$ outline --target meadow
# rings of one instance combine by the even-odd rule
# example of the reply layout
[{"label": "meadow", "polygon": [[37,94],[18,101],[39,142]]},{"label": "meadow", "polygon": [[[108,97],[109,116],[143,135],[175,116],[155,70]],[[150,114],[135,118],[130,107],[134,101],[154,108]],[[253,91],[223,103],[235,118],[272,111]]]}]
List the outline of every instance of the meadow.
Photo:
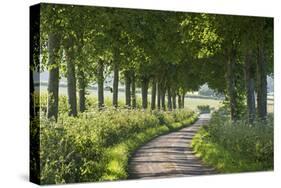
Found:
[{"label": "meadow", "polygon": [[[204,105],[209,105],[210,107],[211,108],[216,109],[220,108],[223,104],[222,105],[222,100],[203,98],[205,97],[195,94],[189,93],[191,94],[187,94],[184,107],[188,109],[194,111],[198,111],[197,106]],[[87,89],[87,91],[88,95],[95,104],[97,104],[97,100],[98,92],[97,90],[89,89]],[[111,102],[112,94],[110,91],[106,90],[104,92],[106,106],[111,106]],[[118,99],[120,104],[123,105],[125,104],[125,93],[123,92],[119,92],[118,95]],[[67,93],[67,88],[65,87],[59,87],[59,93],[60,91],[62,97],[66,97]],[[139,106],[141,106],[141,93],[137,92],[136,96]],[[45,86],[40,86],[40,90],[42,94],[46,94],[47,92],[47,87]],[[148,94],[148,103],[152,102],[151,101],[151,96],[152,95]],[[188,96],[190,95],[191,97]]]}]

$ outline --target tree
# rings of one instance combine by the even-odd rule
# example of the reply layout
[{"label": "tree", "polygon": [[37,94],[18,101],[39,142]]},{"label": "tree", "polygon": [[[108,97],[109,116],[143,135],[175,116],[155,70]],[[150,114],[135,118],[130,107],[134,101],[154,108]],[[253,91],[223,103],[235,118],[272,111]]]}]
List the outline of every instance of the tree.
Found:
[{"label": "tree", "polygon": [[273,53],[273,20],[270,18],[257,18],[257,72],[257,105],[258,117],[264,120],[267,116],[267,76],[269,68],[267,67],[273,65],[272,55]]},{"label": "tree", "polygon": [[104,107],[104,67],[103,62],[101,59],[98,63],[97,80],[98,78],[98,108],[101,109]]},{"label": "tree", "polygon": [[267,114],[266,103],[266,75],[272,71],[273,52],[272,43],[272,19],[263,18],[185,13],[153,11],[143,10],[141,15],[133,10],[89,7],[80,7],[76,8],[72,6],[54,5],[56,6],[46,6],[41,25],[44,30],[42,36],[43,40],[42,47],[43,59],[47,59],[50,73],[48,111],[47,116],[57,118],[58,104],[58,83],[60,74],[67,75],[68,83],[69,115],[77,116],[76,85],[76,78],[78,82],[79,100],[79,108],[81,112],[85,111],[85,101],[86,89],[89,84],[96,82],[98,86],[98,109],[104,108],[104,81],[108,73],[113,75],[113,87],[112,105],[118,108],[118,88],[120,80],[125,82],[125,106],[136,108],[136,86],[141,88],[142,109],[148,109],[148,93],[151,87],[151,110],[157,109],[168,110],[185,107],[186,92],[198,90],[200,85],[207,83],[215,92],[223,93],[226,97],[226,103],[230,110],[232,120],[236,120],[243,116],[246,100],[247,102],[247,111],[250,123],[255,119],[255,89],[257,93],[257,107],[258,117],[265,119]]},{"label": "tree", "polygon": [[49,72],[48,91],[47,118],[55,118],[56,121],[58,117],[58,113],[59,79],[59,71],[60,65],[59,61],[60,57],[59,51],[60,53],[61,37],[61,32],[59,32],[63,27],[62,15],[61,11],[62,11],[61,7],[56,5],[52,6],[51,5],[41,6],[40,35],[40,44],[42,52],[42,65],[41,69],[47,68]]},{"label": "tree", "polygon": [[240,36],[241,36],[240,49],[243,59],[244,63],[244,72],[246,93],[247,107],[248,122],[252,124],[255,119],[256,115],[256,107],[255,87],[256,78],[255,80],[256,70],[256,58],[257,60],[256,53],[257,55],[256,46],[257,36],[255,33],[255,28],[256,28],[255,24],[256,18],[250,17],[242,19],[241,21],[241,25]]},{"label": "tree", "polygon": [[132,87],[132,107],[135,108],[136,108],[136,81],[135,74],[133,71],[132,76],[131,80],[132,79],[131,81]]},{"label": "tree", "polygon": [[157,85],[156,79],[153,79],[152,82],[151,98],[151,110],[155,110],[156,106],[156,99]]},{"label": "tree", "polygon": [[255,99],[255,81],[254,77],[255,73],[254,64],[254,58],[252,50],[248,50],[248,51],[245,58],[245,69],[244,67],[245,73],[246,91],[247,99],[248,117],[249,122],[252,123],[255,119],[256,110]]},{"label": "tree", "polygon": [[75,69],[74,52],[75,54],[74,47],[74,40],[71,35],[67,40],[65,46],[65,52],[67,67],[67,91],[68,95],[69,111],[69,115],[74,117],[77,116],[77,106],[76,87],[76,73]]},{"label": "tree", "polygon": [[56,34],[52,33],[50,33],[48,37],[48,47],[49,59],[48,57],[49,63],[48,61],[49,71],[48,90],[48,98],[47,113],[47,117],[49,118],[54,117],[57,121],[58,115],[58,108],[59,80],[59,70],[58,61],[59,57],[58,53],[59,49],[59,38]]}]

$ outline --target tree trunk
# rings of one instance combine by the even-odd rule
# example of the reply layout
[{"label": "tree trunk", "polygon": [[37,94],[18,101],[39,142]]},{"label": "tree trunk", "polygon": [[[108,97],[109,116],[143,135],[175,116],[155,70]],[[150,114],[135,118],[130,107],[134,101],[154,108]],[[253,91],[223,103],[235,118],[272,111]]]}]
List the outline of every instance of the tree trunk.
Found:
[{"label": "tree trunk", "polygon": [[252,52],[248,52],[248,54],[246,54],[244,70],[245,74],[245,81],[247,101],[248,119],[249,123],[253,123],[253,122],[255,118],[256,109],[255,108],[255,94],[254,75],[254,70]]},{"label": "tree trunk", "polygon": [[98,65],[98,78],[97,76],[98,82],[98,108],[101,109],[104,107],[104,73],[103,75],[104,71],[104,67],[103,62],[102,60],[99,60]]},{"label": "tree trunk", "polygon": [[230,105],[231,119],[234,121],[236,121],[238,117],[237,100],[237,95],[235,89],[235,74],[234,76],[235,70],[235,62],[236,54],[234,50],[232,49],[230,54],[229,55],[227,63],[227,70],[226,75],[227,85],[227,89]]},{"label": "tree trunk", "polygon": [[131,83],[131,77],[129,72],[125,72],[125,76],[124,74],[125,80],[125,104],[129,109],[131,106],[131,87],[130,89]]},{"label": "tree trunk", "polygon": [[173,110],[174,109],[178,108],[177,107],[176,104],[176,96],[173,92],[172,99]]},{"label": "tree trunk", "polygon": [[148,100],[147,102],[148,88],[149,80],[146,78],[145,77],[142,81],[142,105],[143,109],[147,109],[147,108]]},{"label": "tree trunk", "polygon": [[58,117],[58,104],[59,84],[59,67],[58,62],[59,40],[58,36],[52,33],[48,35],[48,51],[49,55],[48,59],[49,71],[48,90],[48,98],[47,113],[47,117],[50,118],[54,117],[56,121]]},{"label": "tree trunk", "polygon": [[77,37],[79,40],[79,42],[77,46],[77,52],[79,56],[78,57],[79,63],[77,64],[78,78],[78,85],[79,103],[79,110],[80,112],[84,112],[86,109],[85,100],[86,102],[85,94],[86,96],[86,86],[87,88],[85,77],[83,66],[84,60],[83,56],[81,55],[83,52],[84,41],[83,40],[83,32],[79,32],[77,36]]},{"label": "tree trunk", "polygon": [[161,108],[161,91],[160,84],[161,83],[157,82],[157,109],[160,110]]},{"label": "tree trunk", "polygon": [[[115,62],[114,65],[114,72],[113,87],[113,106],[117,108],[118,106],[118,92],[119,76],[119,66],[117,62]],[[117,61],[117,59],[114,60]]]},{"label": "tree trunk", "polygon": [[262,120],[266,119],[267,113],[267,78],[266,71],[267,69],[265,59],[265,55],[263,42],[260,43],[258,50],[257,71],[257,107],[258,117],[262,119]]},{"label": "tree trunk", "polygon": [[179,109],[182,108],[182,100],[181,102],[182,98],[180,94],[178,94],[178,107]]},{"label": "tree trunk", "polygon": [[29,97],[30,103],[29,107],[30,113],[29,112],[30,116],[30,123],[34,118],[36,113],[36,109],[34,96],[34,92],[35,90],[34,85],[33,72],[36,72],[32,70],[33,66],[32,67],[33,63],[33,60],[31,60],[29,71],[29,81],[30,85],[29,92]]},{"label": "tree trunk", "polygon": [[161,104],[162,110],[166,111],[164,110],[166,110],[166,106],[165,101],[166,103],[165,98],[165,94],[166,92],[164,87],[162,85],[161,90]]},{"label": "tree trunk", "polygon": [[79,108],[80,112],[84,112],[86,110],[85,101],[86,100],[85,97],[85,93],[86,95],[85,91],[86,87],[85,78],[84,72],[81,70],[77,70],[79,71],[78,73],[78,77],[79,93]]},{"label": "tree trunk", "polygon": [[185,99],[185,93],[187,92],[183,92],[182,96],[181,96],[182,98],[181,103],[183,109],[185,105],[185,103],[184,105]]},{"label": "tree trunk", "polygon": [[172,99],[171,90],[168,86],[168,90],[167,88],[168,92],[167,94],[168,94],[167,98],[168,96],[168,110],[171,111],[172,111]]},{"label": "tree trunk", "polygon": [[152,87],[151,98],[151,110],[155,110],[156,104],[156,81],[157,80],[153,79]]},{"label": "tree trunk", "polygon": [[132,84],[131,82],[132,86],[132,106],[135,110],[136,106],[136,87],[135,78],[135,74],[133,71],[132,78]]},{"label": "tree trunk", "polygon": [[76,76],[75,71],[74,54],[73,43],[72,39],[69,39],[69,43],[66,48],[65,52],[66,56],[67,68],[67,90],[68,94],[69,112],[69,116],[77,116],[77,107],[76,88]]}]

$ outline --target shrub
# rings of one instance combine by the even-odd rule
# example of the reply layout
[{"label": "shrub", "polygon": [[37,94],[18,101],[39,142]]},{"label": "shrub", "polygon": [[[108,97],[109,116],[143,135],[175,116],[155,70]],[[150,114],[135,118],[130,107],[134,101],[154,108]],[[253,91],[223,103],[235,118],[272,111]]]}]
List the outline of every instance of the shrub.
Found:
[{"label": "shrub", "polygon": [[[101,111],[94,109],[85,113],[80,113],[76,118],[67,116],[67,113],[60,113],[57,122],[46,119],[44,115],[40,118],[40,166],[41,172],[40,176],[42,184],[52,183],[56,184],[61,183],[96,181],[108,179],[123,179],[127,177],[126,167],[130,154],[139,146],[155,136],[170,131],[180,128],[187,123],[192,123],[197,115],[190,111],[181,110],[173,112],[154,112],[139,110],[117,109],[107,108]],[[162,121],[162,126],[159,122]]]},{"label": "shrub", "polygon": [[[51,122],[45,119],[41,120],[40,144],[41,178],[41,184],[52,183],[59,184],[69,182],[86,181],[90,178],[97,181],[101,175],[103,164],[100,162],[103,157],[103,148],[99,139],[98,131],[91,129],[87,122],[80,119],[79,121],[73,118],[64,117],[66,118],[60,118],[59,123]],[[81,124],[75,124],[79,122]]]},{"label": "shrub", "polygon": [[[47,93],[43,93],[45,92],[41,93],[40,92],[40,96],[37,92],[37,94],[35,94],[35,102],[36,100],[35,105],[36,107],[40,108],[42,114],[46,114],[47,110],[47,105],[48,97]],[[67,99],[68,100],[66,95],[59,95],[59,112],[60,114],[67,113],[68,111],[68,103]]]},{"label": "shrub", "polygon": [[209,105],[198,105],[197,107],[200,113],[210,113],[211,110]]},{"label": "shrub", "polygon": [[257,121],[251,125],[247,124],[247,121],[243,119],[235,122],[231,122],[228,116],[221,110],[214,113],[208,126],[204,126],[193,139],[193,145],[194,149],[199,156],[201,156],[206,163],[214,166],[218,169],[225,172],[237,172],[246,171],[267,170],[273,168],[273,118],[270,114],[267,121]]}]

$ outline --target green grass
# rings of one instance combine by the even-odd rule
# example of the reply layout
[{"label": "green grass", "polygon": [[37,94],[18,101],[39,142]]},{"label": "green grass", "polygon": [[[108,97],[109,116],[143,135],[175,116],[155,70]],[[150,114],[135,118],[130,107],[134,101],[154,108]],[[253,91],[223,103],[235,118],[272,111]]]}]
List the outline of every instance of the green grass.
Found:
[{"label": "green grass", "polygon": [[254,125],[250,126],[242,120],[237,122],[234,126],[229,120],[228,117],[222,117],[220,113],[215,113],[210,121],[210,125],[202,127],[194,137],[192,141],[192,146],[197,156],[201,158],[205,164],[214,167],[219,172],[227,173],[238,172],[262,171],[273,170],[273,122],[272,117],[269,116],[269,120],[266,122],[261,122],[257,121]]},{"label": "green grass", "polygon": [[244,159],[238,154],[229,151],[220,145],[216,143],[208,141],[207,143],[204,139],[207,133],[206,130],[202,129],[195,135],[192,142],[192,145],[197,157],[201,158],[206,165],[214,167],[218,172],[228,173],[241,172],[248,172],[257,171],[272,170],[272,168],[267,168],[264,164],[249,160]]},{"label": "green grass", "polygon": [[[46,118],[45,110],[47,103],[47,95],[40,94],[40,104],[41,110],[40,117],[40,124],[36,127],[32,127],[32,135],[36,136],[40,129],[40,178],[41,184],[56,184],[80,182],[91,182],[96,181],[125,179],[128,177],[127,170],[128,161],[132,153],[140,146],[156,136],[178,129],[196,120],[197,114],[189,110],[184,109],[172,111],[154,111],[138,109],[130,109],[122,108],[117,109],[108,107],[102,110],[98,110],[96,106],[96,98],[88,96],[86,102],[88,109],[85,113],[79,113],[77,118],[67,116],[67,96],[61,95],[59,99],[59,114],[57,122]],[[39,100],[36,100],[36,104],[39,105]],[[110,99],[105,101],[110,104]]]},{"label": "green grass", "polygon": [[[211,109],[212,108],[217,109],[221,107],[222,105],[222,101],[220,100],[211,99],[197,98],[187,98],[189,97],[185,98],[185,108],[189,109],[193,111],[198,111],[197,106],[204,105],[209,105]],[[104,92],[105,98],[105,102],[107,106],[112,106],[111,104],[112,93],[108,91],[106,91]],[[89,98],[95,99],[96,103],[95,101],[94,105],[97,106],[97,90],[88,90],[89,94],[88,97]],[[125,103],[125,97],[124,92],[119,92],[118,94],[118,98],[119,102],[121,105]],[[41,95],[46,95],[47,93],[47,87],[45,86],[41,86]],[[60,92],[61,96],[65,96],[67,95],[66,88],[64,88],[60,87]],[[137,100],[138,102],[139,100],[139,106],[141,103],[141,94],[139,93],[136,94]],[[150,104],[151,97],[152,96],[148,95],[148,101]]]},{"label": "green grass", "polygon": [[106,154],[110,159],[108,163],[107,164],[106,171],[103,175],[101,179],[102,180],[114,180],[125,179],[128,177],[127,168],[129,159],[133,151],[136,149],[141,145],[145,143],[154,137],[161,134],[165,133],[169,131],[169,128],[166,126],[160,126],[156,128],[149,128],[143,132],[138,134],[133,135],[132,137],[113,147],[106,150],[107,154]]},{"label": "green grass", "polygon": [[198,110],[197,107],[198,106],[208,105],[211,107],[209,108],[217,109],[221,107],[223,105],[221,100],[209,99],[186,98],[185,101],[185,107],[190,109],[194,111]]},{"label": "green grass", "polygon": [[103,175],[101,179],[102,180],[115,180],[126,179],[128,176],[128,171],[127,171],[129,159],[134,151],[139,147],[155,137],[172,131],[175,131],[183,127],[191,124],[196,121],[198,116],[195,114],[190,117],[180,122],[176,122],[166,125],[161,125],[159,126],[146,129],[145,131],[137,134],[132,135],[130,138],[113,147],[107,149],[106,154],[111,160],[107,163],[106,171]]}]

